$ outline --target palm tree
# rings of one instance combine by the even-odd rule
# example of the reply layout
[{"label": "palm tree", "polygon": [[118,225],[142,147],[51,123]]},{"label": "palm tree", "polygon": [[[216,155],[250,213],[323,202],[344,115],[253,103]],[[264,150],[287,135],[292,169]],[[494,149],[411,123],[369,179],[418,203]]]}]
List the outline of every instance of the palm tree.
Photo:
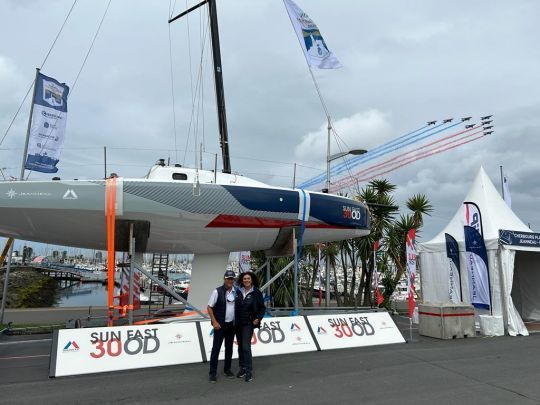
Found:
[{"label": "palm tree", "polygon": [[410,229],[415,229],[418,236],[423,223],[423,215],[429,215],[434,210],[426,196],[422,194],[417,194],[406,201],[406,206],[413,212],[402,216],[388,230],[385,242],[388,254],[396,268],[396,272],[393,276],[389,277],[385,285],[384,297],[387,298],[392,294],[396,286],[406,270],[406,256],[405,251],[406,235]]}]

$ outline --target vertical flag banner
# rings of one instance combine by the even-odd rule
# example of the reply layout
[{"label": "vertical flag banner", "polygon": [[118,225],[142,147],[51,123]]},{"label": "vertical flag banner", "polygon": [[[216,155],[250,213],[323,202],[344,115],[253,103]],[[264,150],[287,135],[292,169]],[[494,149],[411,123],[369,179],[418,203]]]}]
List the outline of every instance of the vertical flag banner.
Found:
[{"label": "vertical flag banner", "polygon": [[377,250],[379,249],[380,245],[380,241],[378,240],[376,241],[375,241],[373,246],[374,256],[373,258],[374,262],[373,283],[373,287],[375,292],[375,298],[377,305],[378,306],[379,306],[383,303],[384,299],[383,295],[381,293],[379,287],[379,275],[377,267],[377,260],[376,262],[377,254]]},{"label": "vertical flag banner", "polygon": [[447,255],[449,267],[449,300],[454,303],[458,303],[462,301],[461,294],[460,268],[459,253],[459,247],[457,241],[449,233],[445,233]]},{"label": "vertical flag banner", "polygon": [[466,257],[469,285],[470,301],[476,308],[490,309],[490,292],[487,253],[483,237],[474,227],[465,225],[464,228],[465,239]]},{"label": "vertical flag banner", "polygon": [[325,245],[320,243],[318,245],[318,306],[320,307],[322,304],[322,284],[321,265],[321,248]]},{"label": "vertical flag banner", "polygon": [[284,0],[284,3],[295,31],[297,35],[307,61],[308,65],[316,67],[320,69],[329,69],[340,68],[342,65],[332,52],[330,52],[317,26],[309,16],[304,12],[291,0]]},{"label": "vertical flag banner", "polygon": [[483,237],[483,230],[480,211],[479,207],[475,203],[471,202],[464,202],[465,225],[475,228]]},{"label": "vertical flag banner", "polygon": [[508,181],[506,176],[504,176],[503,181],[504,199],[504,200],[509,208],[511,208],[511,197],[509,189]]},{"label": "vertical flag banner", "polygon": [[246,272],[251,270],[251,252],[249,251],[243,251],[239,253],[239,272],[242,273]]},{"label": "vertical flag banner", "polygon": [[35,84],[35,96],[33,103],[32,124],[31,124],[28,153],[25,165],[25,169],[46,173],[55,173],[59,170],[56,166],[58,162],[62,145],[64,140],[67,116],[67,99],[70,87],[40,73],[37,76]]},{"label": "vertical flag banner", "polygon": [[406,241],[406,251],[407,269],[406,267],[407,274],[408,296],[408,316],[411,318],[413,314],[415,306],[414,289],[414,283],[416,275],[416,259],[415,236],[415,229],[411,229],[407,234]]}]

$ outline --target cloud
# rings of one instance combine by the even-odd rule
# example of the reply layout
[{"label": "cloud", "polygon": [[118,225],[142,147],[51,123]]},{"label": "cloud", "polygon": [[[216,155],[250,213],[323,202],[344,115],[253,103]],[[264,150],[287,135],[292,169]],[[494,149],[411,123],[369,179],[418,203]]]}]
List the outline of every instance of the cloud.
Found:
[{"label": "cloud", "polygon": [[[386,141],[390,136],[392,132],[392,127],[389,121],[389,115],[375,109],[371,109],[366,111],[356,113],[349,117],[342,118],[333,122],[333,126],[339,137],[339,148],[334,135],[331,136],[331,154],[347,149],[347,145],[351,149],[368,149]],[[303,163],[318,164],[326,164],[327,139],[328,135],[327,124],[323,123],[317,131],[310,132],[303,136],[300,143],[295,147],[295,157]]]}]

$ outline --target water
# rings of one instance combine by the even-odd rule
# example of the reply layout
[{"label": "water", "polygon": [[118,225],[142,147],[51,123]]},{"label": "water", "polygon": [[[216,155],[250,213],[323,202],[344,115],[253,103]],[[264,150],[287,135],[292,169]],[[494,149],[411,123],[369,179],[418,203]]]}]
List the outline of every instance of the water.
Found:
[{"label": "water", "polygon": [[[100,282],[96,283],[76,283],[64,289],[57,291],[55,307],[69,307],[92,306],[107,306],[107,284],[104,285]],[[169,278],[172,280],[189,280],[189,275],[178,273],[169,273]],[[117,286],[115,289],[114,295],[119,295]]]},{"label": "water", "polygon": [[[107,306],[107,285],[103,285],[102,283],[75,283],[73,285],[58,291],[56,295],[56,302],[55,307],[68,307],[91,306]],[[118,295],[118,289],[115,287],[115,295]]]}]

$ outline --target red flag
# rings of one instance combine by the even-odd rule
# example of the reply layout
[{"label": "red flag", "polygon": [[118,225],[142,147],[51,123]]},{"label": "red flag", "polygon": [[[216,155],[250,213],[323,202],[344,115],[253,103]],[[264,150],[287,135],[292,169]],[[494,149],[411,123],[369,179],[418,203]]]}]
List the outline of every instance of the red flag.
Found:
[{"label": "red flag", "polygon": [[376,251],[379,249],[380,245],[380,240],[378,240],[374,242],[373,246],[373,250]]},{"label": "red flag", "polygon": [[376,294],[376,301],[378,306],[379,306],[383,303],[384,299],[383,295],[381,294],[379,289],[377,285],[377,287],[375,292]]}]

